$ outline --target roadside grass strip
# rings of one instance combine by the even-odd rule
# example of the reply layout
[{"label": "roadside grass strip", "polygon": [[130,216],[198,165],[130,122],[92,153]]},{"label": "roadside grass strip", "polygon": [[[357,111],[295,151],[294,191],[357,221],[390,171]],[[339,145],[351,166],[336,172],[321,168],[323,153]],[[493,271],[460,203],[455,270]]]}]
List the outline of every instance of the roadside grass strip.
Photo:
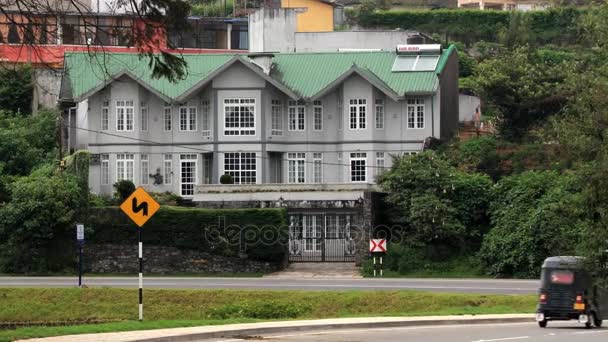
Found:
[{"label": "roadside grass strip", "polygon": [[[413,291],[326,291],[208,290],[172,290],[156,289],[144,290],[144,322],[137,322],[138,311],[137,307],[138,297],[136,289],[95,288],[51,288],[47,289],[33,288],[0,288],[0,341],[11,341],[16,339],[74,334],[153,329],[282,320],[388,316],[410,316],[529,313],[535,311],[536,295],[487,295],[436,293]],[[91,322],[110,322],[98,324],[86,324]]]}]

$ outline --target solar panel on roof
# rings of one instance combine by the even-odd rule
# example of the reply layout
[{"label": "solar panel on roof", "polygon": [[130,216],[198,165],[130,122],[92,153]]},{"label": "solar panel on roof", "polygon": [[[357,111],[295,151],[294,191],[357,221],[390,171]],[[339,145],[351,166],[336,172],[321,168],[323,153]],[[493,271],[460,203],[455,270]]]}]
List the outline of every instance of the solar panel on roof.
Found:
[{"label": "solar panel on roof", "polygon": [[439,56],[419,56],[416,65],[414,66],[414,70],[417,71],[434,71],[436,67],[439,60]]},{"label": "solar panel on roof", "polygon": [[393,72],[410,71],[412,70],[416,62],[417,58],[417,56],[397,56],[394,62],[392,69]]},{"label": "solar panel on roof", "polygon": [[434,71],[436,67],[439,60],[439,56],[413,55],[398,55],[395,60],[392,68],[392,72],[422,71]]}]

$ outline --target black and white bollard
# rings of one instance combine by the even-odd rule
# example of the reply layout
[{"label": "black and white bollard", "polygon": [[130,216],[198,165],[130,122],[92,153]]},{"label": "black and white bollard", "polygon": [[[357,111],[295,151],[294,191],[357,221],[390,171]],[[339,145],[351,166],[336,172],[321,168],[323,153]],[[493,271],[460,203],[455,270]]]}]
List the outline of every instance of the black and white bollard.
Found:
[{"label": "black and white bollard", "polygon": [[139,320],[142,321],[143,319],[143,250],[142,233],[142,229],[140,226],[138,229],[138,241],[139,241],[138,245],[139,253],[138,252],[139,260]]}]

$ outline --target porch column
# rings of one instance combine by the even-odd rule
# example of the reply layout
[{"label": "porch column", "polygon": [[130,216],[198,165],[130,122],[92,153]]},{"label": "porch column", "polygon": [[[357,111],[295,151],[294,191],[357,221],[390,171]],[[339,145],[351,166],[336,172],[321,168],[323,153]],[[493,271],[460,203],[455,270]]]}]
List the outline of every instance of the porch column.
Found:
[{"label": "porch column", "polygon": [[232,24],[230,23],[228,23],[226,27],[227,29],[227,35],[226,40],[227,38],[226,46],[228,50],[232,49],[231,44],[231,40]]}]

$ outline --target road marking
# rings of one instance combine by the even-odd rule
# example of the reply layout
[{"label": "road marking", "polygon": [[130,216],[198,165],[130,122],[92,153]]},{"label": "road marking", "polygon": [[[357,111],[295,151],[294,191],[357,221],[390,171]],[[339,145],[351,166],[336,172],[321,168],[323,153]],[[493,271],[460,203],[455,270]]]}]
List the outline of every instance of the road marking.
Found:
[{"label": "road marking", "polygon": [[529,336],[520,336],[516,337],[501,338],[493,339],[485,339],[473,341],[471,342],[488,342],[499,341],[516,340],[527,339],[531,337]]},{"label": "road marking", "polygon": [[607,333],[608,331],[608,330],[600,330],[598,331],[591,331],[577,332],[571,333],[574,334],[594,334]]}]

